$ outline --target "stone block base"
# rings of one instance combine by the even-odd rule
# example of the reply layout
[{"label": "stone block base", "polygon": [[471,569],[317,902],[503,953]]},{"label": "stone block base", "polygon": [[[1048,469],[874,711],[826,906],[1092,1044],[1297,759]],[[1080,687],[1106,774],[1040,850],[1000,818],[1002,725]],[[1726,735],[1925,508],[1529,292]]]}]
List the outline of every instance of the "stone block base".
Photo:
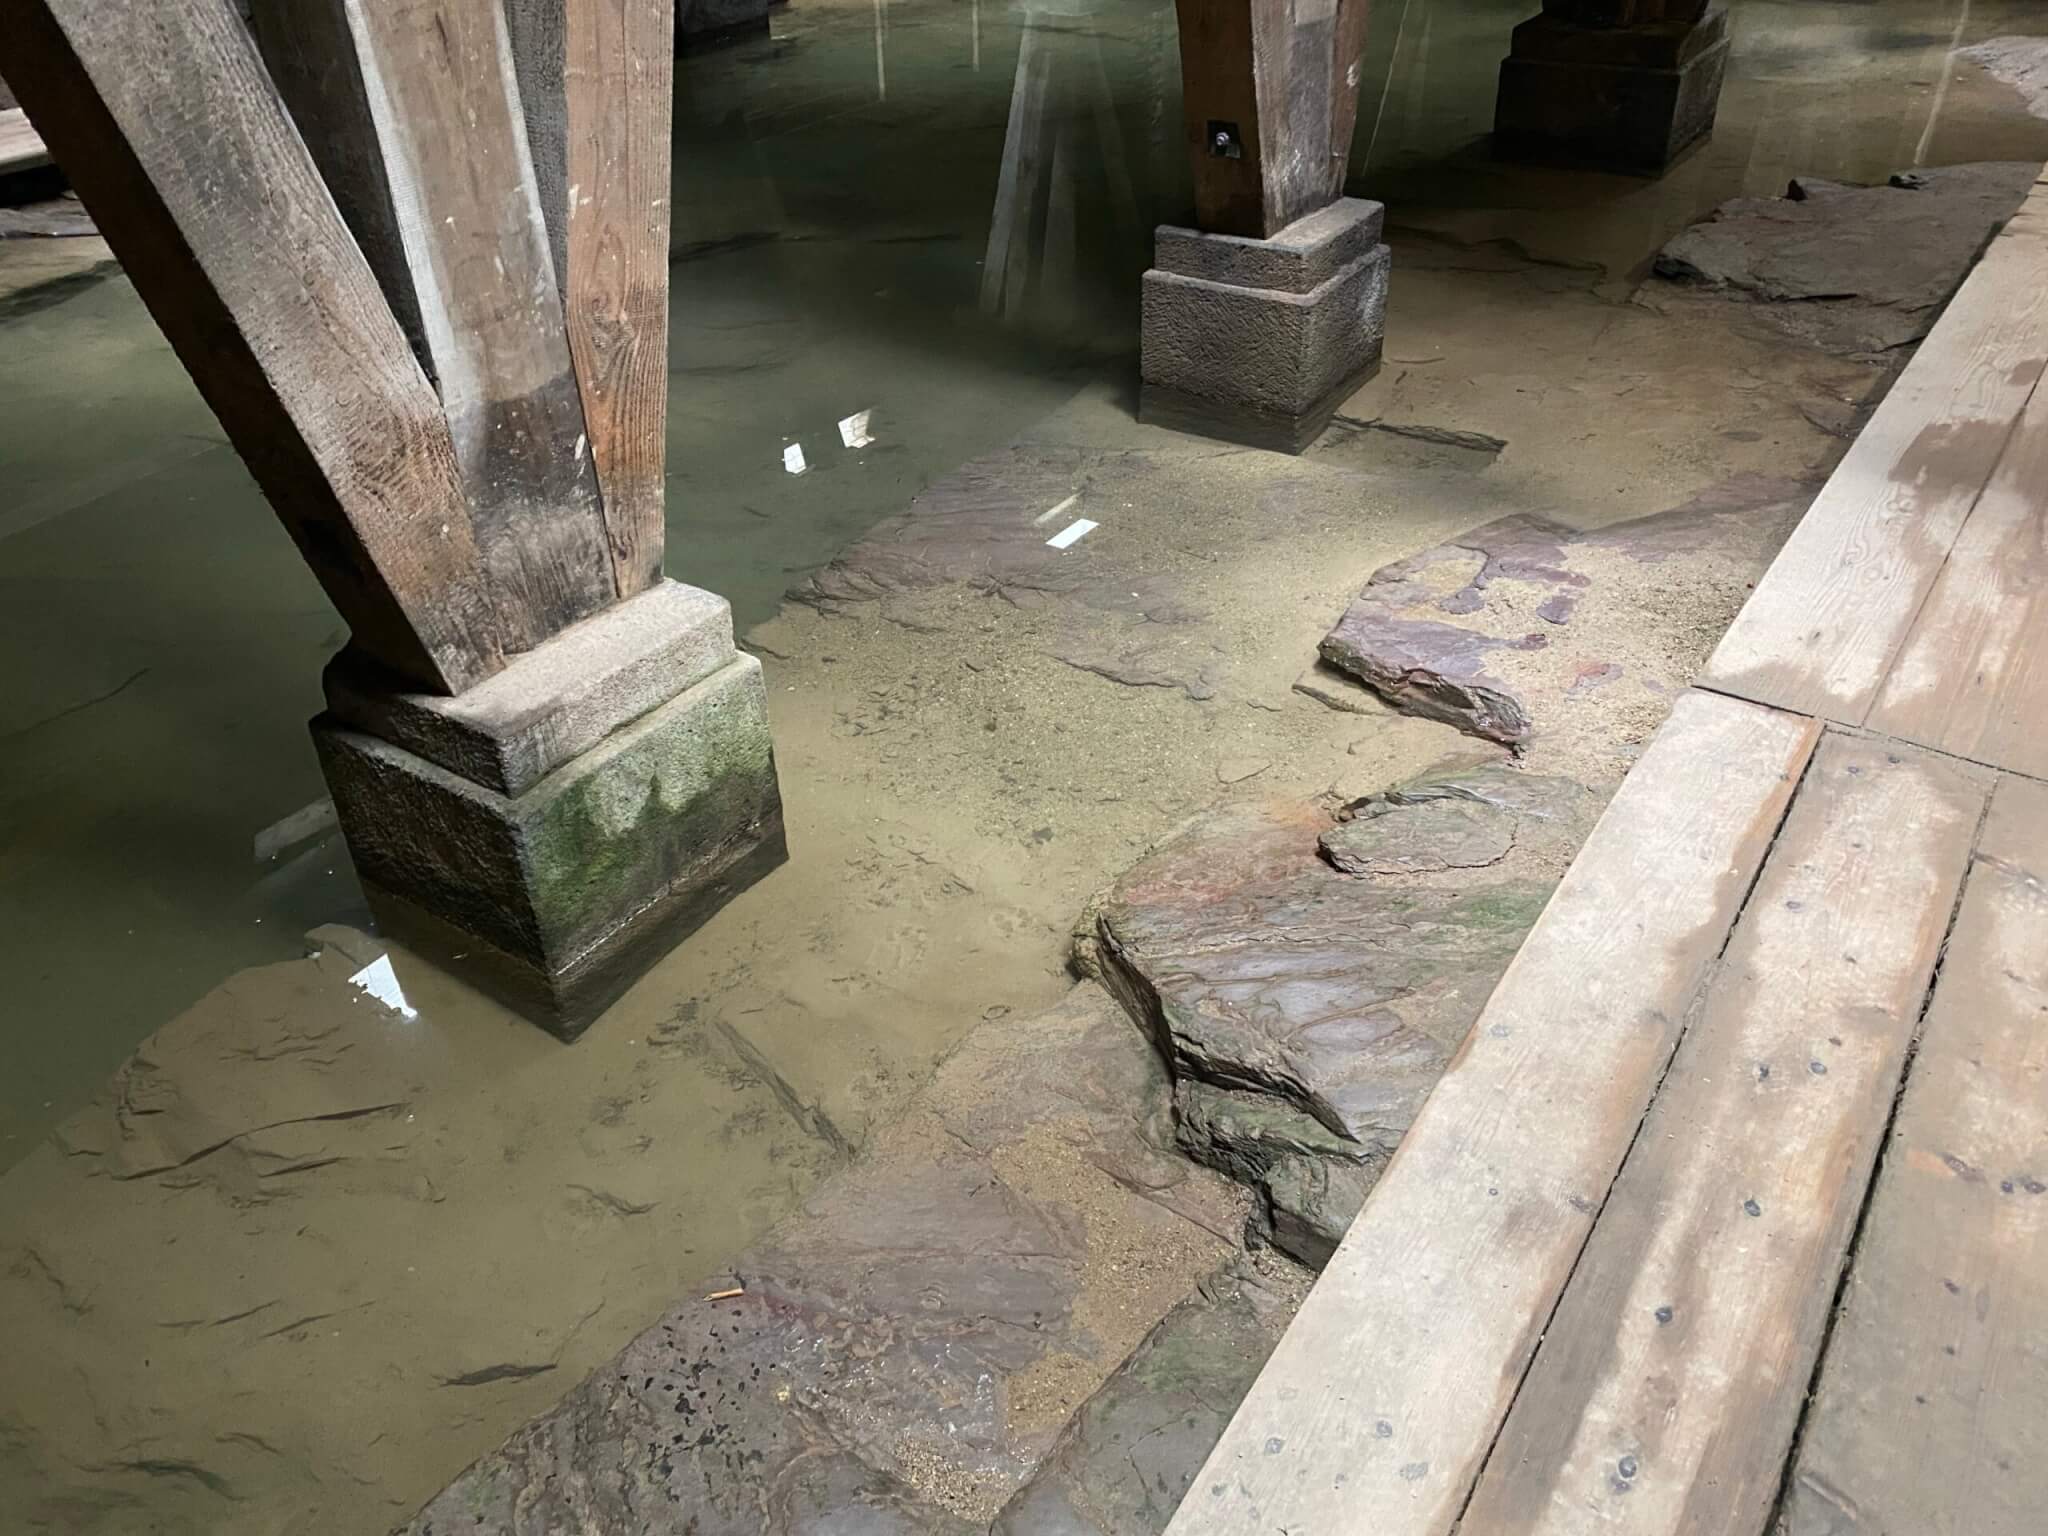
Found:
[{"label": "stone block base", "polygon": [[1518,26],[1500,77],[1494,138],[1495,152],[1505,157],[1564,161],[1638,173],[1657,173],[1712,131],[1729,49],[1726,9],[1716,7],[1693,22],[1664,22],[1614,27],[1579,24],[1547,12]]},{"label": "stone block base", "polygon": [[1141,421],[1291,453],[1299,453],[1321,433],[1339,404],[1378,367],[1383,343],[1390,253],[1381,240],[1385,212],[1379,203],[1344,198],[1264,240],[1162,226],[1156,236],[1156,265],[1143,279]]},{"label": "stone block base", "polygon": [[678,53],[743,42],[769,34],[769,0],[676,0],[675,46]]},{"label": "stone block base", "polygon": [[497,677],[457,700],[373,692],[360,665],[345,657],[328,673],[329,710],[313,722],[313,735],[350,852],[381,927],[565,1038],[573,1037],[676,942],[785,857],[782,817],[759,662],[734,650],[723,600],[668,582],[522,656]]}]

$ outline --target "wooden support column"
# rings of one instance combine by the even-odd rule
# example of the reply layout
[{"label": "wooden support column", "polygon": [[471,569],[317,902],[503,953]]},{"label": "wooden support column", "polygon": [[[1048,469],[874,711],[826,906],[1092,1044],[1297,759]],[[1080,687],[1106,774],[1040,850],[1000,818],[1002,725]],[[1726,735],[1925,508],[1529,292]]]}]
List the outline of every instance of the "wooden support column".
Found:
[{"label": "wooden support column", "polygon": [[665,472],[674,0],[505,0],[542,210],[565,305],[568,336],[603,502],[613,575],[622,598],[661,580],[665,542]]},{"label": "wooden support column", "polygon": [[1205,232],[1265,238],[1341,196],[1356,111],[1359,67],[1369,0],[1177,0],[1183,75],[1185,132],[1194,172],[1197,226]]},{"label": "wooden support column", "polygon": [[450,431],[434,392],[290,119],[231,0],[0,0],[0,24],[15,87],[162,328],[364,650],[422,689],[457,693],[504,664]]},{"label": "wooden support column", "polygon": [[321,87],[298,92],[302,71],[279,71],[299,126],[347,182],[368,183],[353,200],[368,210],[388,206],[398,239],[394,250],[378,224],[364,244],[397,308],[418,315],[425,365],[437,381],[473,512],[505,649],[523,652],[618,598],[586,425],[500,0],[256,0],[269,13],[258,30],[281,58],[319,49],[325,68],[302,73]]}]

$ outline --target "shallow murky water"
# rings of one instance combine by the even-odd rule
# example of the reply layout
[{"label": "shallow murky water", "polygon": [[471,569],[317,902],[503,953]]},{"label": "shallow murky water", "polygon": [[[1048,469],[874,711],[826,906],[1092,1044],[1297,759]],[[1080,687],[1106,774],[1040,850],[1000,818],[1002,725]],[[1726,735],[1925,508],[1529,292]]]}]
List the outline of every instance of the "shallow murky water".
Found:
[{"label": "shallow murky water", "polygon": [[[876,1],[778,10],[773,38],[687,59],[679,72],[669,568],[731,597],[742,626],[769,616],[784,587],[945,470],[1003,442],[1095,376],[1127,381],[1149,229],[1185,203],[1171,6],[1160,1],[1038,7]],[[9,935],[11,1028],[0,1045],[0,1164],[83,1100],[143,1035],[236,966],[294,954],[308,921],[361,915],[343,863],[279,870],[251,857],[256,836],[322,794],[303,729],[339,627],[126,283],[117,278],[24,305],[0,322],[0,462],[7,464],[0,561],[0,930]],[[1717,134],[1661,181],[1504,167],[1486,154],[1494,72],[1521,5],[1383,0],[1369,42],[1352,190],[1385,199],[1395,223],[1479,240],[1506,234],[1536,253],[1630,275],[1674,229],[1725,195],[1776,190],[1793,172],[1870,180],[1904,165],[2037,154],[2042,131],[1999,86],[1946,80],[1950,46],[2026,25],[2028,6],[1947,3],[1742,3]],[[1013,88],[1022,52],[1051,60],[1044,122],[1019,121],[1019,143],[1053,145],[1032,176],[1002,178]],[[844,449],[837,421],[872,409],[873,447]],[[1018,237],[991,252],[1002,201]],[[782,453],[801,443],[810,472],[786,475]],[[1006,275],[984,301],[991,255]]]},{"label": "shallow murky water", "polygon": [[[308,928],[367,921],[343,852],[330,836],[259,859],[258,839],[324,794],[303,727],[340,627],[126,283],[116,277],[0,298],[0,796],[0,1117],[2,1324],[40,1329],[39,1363],[85,1386],[0,1400],[0,1512],[62,1461],[65,1499],[38,1512],[49,1529],[219,1529],[210,1477],[234,1489],[237,1529],[300,1529],[322,1509],[370,1531],[562,1389],[656,1307],[770,1223],[978,1017],[1055,994],[1064,927],[1087,892],[1228,775],[1190,753],[1300,753],[1299,775],[1385,768],[1441,749],[1432,727],[1388,731],[1363,754],[1316,723],[1245,741],[1185,725],[1155,690],[1095,717],[1034,674],[954,700],[944,658],[911,634],[793,630],[809,649],[776,705],[798,863],[674,956],[569,1054],[399,957],[420,1024],[334,1069],[298,1064],[345,1024],[349,964],[300,962]],[[1093,453],[1123,451],[1148,230],[1186,203],[1171,4],[796,3],[764,40],[689,58],[678,71],[669,571],[731,597],[742,630],[775,619],[781,592],[942,475],[1038,426]],[[1793,173],[1870,181],[1908,165],[2048,156],[2048,125],[1950,53],[1955,45],[2047,26],[2022,2],[1737,3],[1735,53],[1714,139],[1659,181],[1498,165],[1485,146],[1499,57],[1528,4],[1379,0],[1369,43],[1351,190],[1384,199],[1415,280],[1395,276],[1390,354],[1424,361],[1498,326],[1500,368],[1468,374],[1476,392],[1585,371],[1618,300],[1665,238],[1728,195],[1777,192]],[[1372,491],[1326,570],[1305,550],[1247,567],[1234,624],[1287,637],[1244,665],[1284,671],[1370,566],[1500,510],[1476,477],[1433,461]],[[1525,484],[1644,511],[1675,503],[1703,478],[1729,392],[1688,398],[1682,354],[1637,359],[1662,378],[1617,417],[1608,456],[1537,445],[1542,410],[1485,424],[1527,447]],[[86,1107],[131,1051],[189,1007],[150,1049],[187,1110],[186,1132],[299,1116],[305,1071],[325,1074],[309,1116],[386,1106],[348,1132],[242,1145],[230,1167],[113,1166],[74,1198],[124,1100]],[[456,1304],[477,1271],[508,1297],[495,1332]],[[267,1408],[314,1378],[343,1382],[331,1413]],[[133,1392],[123,1376],[154,1349],[183,1384]],[[1048,81],[1039,119],[1012,101],[1033,71]],[[849,448],[838,423],[866,410],[873,443]],[[265,1054],[264,1023],[297,1028],[290,1052]],[[760,636],[775,681],[787,621]],[[1507,293],[1486,285],[1505,263],[1533,276]],[[1736,450],[1794,463],[1811,443]]]}]

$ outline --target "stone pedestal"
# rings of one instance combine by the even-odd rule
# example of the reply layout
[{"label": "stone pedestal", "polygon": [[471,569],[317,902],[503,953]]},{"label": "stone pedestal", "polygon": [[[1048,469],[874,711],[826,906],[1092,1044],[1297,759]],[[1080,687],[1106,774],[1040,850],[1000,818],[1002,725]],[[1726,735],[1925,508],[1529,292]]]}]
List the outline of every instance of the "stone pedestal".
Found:
[{"label": "stone pedestal", "polygon": [[328,709],[311,728],[351,855],[381,927],[567,1039],[573,1037],[677,941],[786,856],[760,663],[734,649],[729,605],[715,595],[667,581],[553,638],[467,693],[451,699],[401,692],[354,652],[338,655],[325,676]]},{"label": "stone pedestal", "polygon": [[1656,173],[1712,131],[1729,49],[1727,11],[1721,6],[1705,7],[1704,0],[1546,0],[1544,13],[1515,28],[1511,54],[1501,67],[1493,147],[1505,157],[1564,161],[1640,173]]},{"label": "stone pedestal", "polygon": [[678,52],[685,52],[764,37],[770,32],[769,12],[771,0],[676,0],[675,46]]},{"label": "stone pedestal", "polygon": [[1346,198],[1296,221],[1266,240],[1163,226],[1157,230],[1155,265],[1143,278],[1141,421],[1294,454],[1321,434],[1338,405],[1376,369],[1382,351],[1390,253],[1381,240],[1385,213],[1380,203]]}]

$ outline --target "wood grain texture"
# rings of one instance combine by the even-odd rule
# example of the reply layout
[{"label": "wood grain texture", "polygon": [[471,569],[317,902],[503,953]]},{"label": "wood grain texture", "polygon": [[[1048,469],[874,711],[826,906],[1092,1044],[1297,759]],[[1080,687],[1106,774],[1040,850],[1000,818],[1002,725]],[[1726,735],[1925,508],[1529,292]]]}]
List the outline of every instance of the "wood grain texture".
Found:
[{"label": "wood grain texture", "polygon": [[147,5],[110,5],[91,0],[0,0],[14,84],[154,316],[362,647],[421,688],[455,693],[503,665],[447,427],[436,397],[292,124],[230,0],[163,0]]},{"label": "wood grain texture", "polygon": [[1871,728],[1959,755],[2038,776],[2048,776],[2048,583],[2048,390],[2037,385],[1983,493],[1952,548],[1868,718]]},{"label": "wood grain texture", "polygon": [[[377,139],[361,65],[343,7],[330,0],[252,0],[250,26],[269,72],[343,217],[374,272],[380,275],[405,273],[405,254],[382,148]],[[384,294],[430,380],[434,374],[413,283],[383,281]]]},{"label": "wood grain texture", "polygon": [[0,173],[31,169],[49,164],[51,158],[46,145],[29,121],[26,112],[19,108],[0,109]]},{"label": "wood grain texture", "polygon": [[1813,722],[1720,697],[1682,695],[1572,866],[1168,1528],[1171,1536],[1239,1536],[1246,1531],[1371,1532],[1375,1536],[1449,1532],[1665,1067],[1683,1020],[1760,864],[1818,734]]},{"label": "wood grain texture", "polygon": [[502,0],[538,197],[560,293],[568,293],[567,226],[569,213],[568,118],[565,84],[569,0]]},{"label": "wood grain texture", "polygon": [[674,7],[670,0],[568,0],[569,25],[566,54],[567,142],[566,302],[569,338],[600,485],[616,585],[622,598],[647,589],[662,579],[664,551]]},{"label": "wood grain texture", "polygon": [[540,203],[563,298],[569,342],[601,495],[614,581],[622,598],[646,589],[661,578],[665,539],[665,474],[674,7],[668,0],[506,0],[505,7]]},{"label": "wood grain texture", "polygon": [[499,0],[327,0],[346,6],[392,191],[408,269],[385,280],[412,283],[491,587],[498,630],[508,652],[524,651],[617,600],[596,475]]},{"label": "wood grain texture", "polygon": [[[1185,128],[1194,173],[1197,224],[1203,230],[1264,238],[1341,196],[1357,105],[1359,65],[1369,0],[1178,0]],[[1242,153],[1237,159],[1213,154],[1208,130],[1212,121],[1233,122],[1239,128]]]},{"label": "wood grain texture", "polygon": [[2048,882],[2048,785],[2008,776],[2001,778],[1979,844],[1980,852],[2038,879]]},{"label": "wood grain texture", "polygon": [[[1261,107],[1254,76],[1256,13],[1284,4],[1286,0],[1176,0],[1183,92],[1184,139],[1192,168],[1196,226],[1204,231],[1262,238],[1280,227],[1268,225],[1262,159]],[[1238,130],[1239,155],[1232,157],[1212,153],[1210,123],[1229,123]]]},{"label": "wood grain texture", "polygon": [[1898,1115],[1788,1489],[1784,1536],[2038,1536],[2048,1509],[2048,888],[2034,871],[2048,866],[2048,786],[2007,778],[1997,792]]},{"label": "wood grain texture", "polygon": [[1708,686],[1754,700],[1847,723],[1862,723],[2022,409],[2048,364],[2048,249],[2036,197],[2031,197],[1987,252],[1843,459],[1717,648],[1701,680]]},{"label": "wood grain texture", "polygon": [[1338,14],[1335,51],[1329,63],[1330,78],[1329,91],[1330,107],[1327,140],[1331,160],[1329,201],[1342,196],[1356,124],[1364,46],[1371,7],[1370,0],[1337,0]]},{"label": "wood grain texture", "polygon": [[1849,1244],[1985,802],[1988,777],[1890,743],[1831,734],[1821,745],[1716,974],[1536,1354],[1460,1527],[1463,1536],[1563,1536],[1619,1526],[1633,1533],[1762,1532],[1768,1524]]}]

